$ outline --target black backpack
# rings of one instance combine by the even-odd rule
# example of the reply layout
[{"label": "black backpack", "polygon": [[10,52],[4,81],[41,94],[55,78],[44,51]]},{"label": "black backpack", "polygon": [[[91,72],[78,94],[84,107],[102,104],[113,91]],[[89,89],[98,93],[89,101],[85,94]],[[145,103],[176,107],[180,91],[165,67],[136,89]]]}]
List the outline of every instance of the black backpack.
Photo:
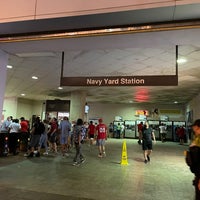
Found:
[{"label": "black backpack", "polygon": [[40,135],[44,133],[45,129],[45,127],[43,123],[41,122],[37,123],[35,125],[35,132],[36,134],[40,134]]},{"label": "black backpack", "polygon": [[189,166],[192,173],[196,174],[200,172],[200,147],[196,146],[191,146],[193,147],[188,147],[190,148],[186,151],[185,160],[187,165]]}]

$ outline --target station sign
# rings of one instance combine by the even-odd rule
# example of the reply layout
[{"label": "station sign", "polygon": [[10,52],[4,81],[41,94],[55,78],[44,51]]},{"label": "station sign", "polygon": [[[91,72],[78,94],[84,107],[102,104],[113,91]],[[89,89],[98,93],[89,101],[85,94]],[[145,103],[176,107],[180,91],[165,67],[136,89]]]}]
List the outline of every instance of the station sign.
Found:
[{"label": "station sign", "polygon": [[156,75],[154,76],[119,76],[99,77],[61,77],[60,84],[62,86],[111,86],[177,86],[178,84],[178,76],[176,75]]}]

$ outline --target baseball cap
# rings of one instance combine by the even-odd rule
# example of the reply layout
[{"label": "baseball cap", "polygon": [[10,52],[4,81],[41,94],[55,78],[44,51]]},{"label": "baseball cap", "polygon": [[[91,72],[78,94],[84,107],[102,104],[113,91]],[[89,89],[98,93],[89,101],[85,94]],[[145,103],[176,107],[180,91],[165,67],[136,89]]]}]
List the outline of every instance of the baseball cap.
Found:
[{"label": "baseball cap", "polygon": [[200,119],[199,119],[195,120],[195,121],[192,125],[192,126],[196,126],[200,127]]},{"label": "baseball cap", "polygon": [[102,124],[103,120],[101,118],[98,120],[100,124],[101,122]]}]

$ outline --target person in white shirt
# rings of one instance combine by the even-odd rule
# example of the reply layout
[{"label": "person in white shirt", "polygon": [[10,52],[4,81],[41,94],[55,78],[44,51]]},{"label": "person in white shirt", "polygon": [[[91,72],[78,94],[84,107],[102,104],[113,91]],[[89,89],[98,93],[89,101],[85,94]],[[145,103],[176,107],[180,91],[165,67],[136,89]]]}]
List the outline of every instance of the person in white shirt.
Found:
[{"label": "person in white shirt", "polygon": [[166,140],[166,132],[167,126],[166,128],[165,124],[161,123],[161,125],[159,127],[161,139],[162,142],[165,142]]},{"label": "person in white shirt", "polygon": [[9,126],[9,146],[8,144],[9,148],[9,153],[13,153],[11,154],[16,155],[18,154],[17,149],[17,140],[19,139],[19,135],[21,127],[21,126],[18,119],[14,119],[12,123]]},{"label": "person in white shirt", "polygon": [[1,126],[1,131],[0,132],[3,133],[8,133],[9,129],[9,126],[11,123],[12,122],[10,117],[7,117],[6,121],[5,119]]}]

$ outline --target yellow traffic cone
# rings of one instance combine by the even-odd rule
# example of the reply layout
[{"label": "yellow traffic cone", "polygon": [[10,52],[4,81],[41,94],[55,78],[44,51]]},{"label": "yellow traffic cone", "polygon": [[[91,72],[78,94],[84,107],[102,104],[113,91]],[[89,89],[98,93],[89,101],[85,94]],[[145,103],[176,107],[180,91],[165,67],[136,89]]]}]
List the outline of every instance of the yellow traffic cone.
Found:
[{"label": "yellow traffic cone", "polygon": [[123,145],[122,152],[121,165],[128,165],[127,151],[126,144],[126,140],[124,140]]}]

